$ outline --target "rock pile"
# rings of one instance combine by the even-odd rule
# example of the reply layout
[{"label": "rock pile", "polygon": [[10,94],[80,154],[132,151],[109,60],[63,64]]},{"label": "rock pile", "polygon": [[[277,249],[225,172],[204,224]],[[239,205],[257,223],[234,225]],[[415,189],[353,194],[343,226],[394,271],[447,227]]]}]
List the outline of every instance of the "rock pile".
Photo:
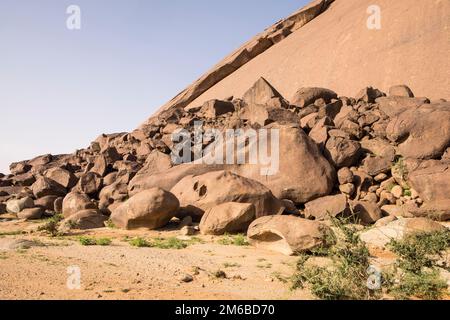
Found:
[{"label": "rock pile", "polygon": [[[128,229],[141,228],[153,229],[163,227],[173,219],[191,217],[193,222],[200,222],[200,233],[217,235],[232,232],[248,232],[249,241],[255,245],[289,254],[301,252],[326,243],[326,219],[342,215],[354,215],[364,225],[374,224],[384,217],[407,218],[418,217],[444,221],[450,219],[450,103],[444,100],[432,101],[426,98],[416,98],[407,86],[392,86],[388,95],[374,88],[365,88],[353,97],[343,97],[326,88],[299,88],[293,101],[288,101],[262,77],[242,97],[208,101],[204,105],[186,110],[181,107],[170,108],[153,117],[144,125],[130,133],[102,134],[86,148],[67,155],[45,155],[10,165],[10,175],[0,175],[0,214],[8,212],[22,219],[35,219],[62,212],[65,218],[85,228],[101,227],[108,216],[117,227]],[[261,164],[207,164],[200,162],[177,164],[172,161],[171,152],[177,148],[172,135],[182,129],[194,136],[197,121],[202,121],[203,130],[211,128],[224,132],[228,129],[279,129],[279,170],[273,175],[261,175]],[[203,142],[203,147],[216,143],[213,139]]]}]

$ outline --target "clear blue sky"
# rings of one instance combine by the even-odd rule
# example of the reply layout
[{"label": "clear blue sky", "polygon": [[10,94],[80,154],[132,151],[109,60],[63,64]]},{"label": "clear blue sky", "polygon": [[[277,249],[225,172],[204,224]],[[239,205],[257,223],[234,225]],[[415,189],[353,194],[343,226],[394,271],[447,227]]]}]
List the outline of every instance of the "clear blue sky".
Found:
[{"label": "clear blue sky", "polygon": [[[306,4],[308,0],[73,0],[0,0],[0,172],[7,173],[9,164],[14,161],[28,159],[40,154],[72,153],[75,149],[85,147],[101,133],[129,131],[135,128],[161,105],[166,102],[221,59],[257,33]],[[81,8],[81,30],[71,31],[66,28],[66,8],[73,3]]]}]

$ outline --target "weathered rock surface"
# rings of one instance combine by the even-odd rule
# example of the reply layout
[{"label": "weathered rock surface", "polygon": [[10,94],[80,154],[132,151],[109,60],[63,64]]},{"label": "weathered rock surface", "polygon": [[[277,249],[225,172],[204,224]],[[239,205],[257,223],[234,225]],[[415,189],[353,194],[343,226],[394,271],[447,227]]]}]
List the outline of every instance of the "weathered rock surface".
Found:
[{"label": "weathered rock surface", "polygon": [[314,218],[316,220],[323,220],[329,217],[335,217],[339,215],[348,213],[349,206],[348,208],[347,197],[343,194],[338,195],[329,196],[316,199],[312,201],[305,204],[305,217],[308,219]]},{"label": "weathered rock surface", "polygon": [[222,235],[226,233],[230,233],[245,232],[250,224],[256,217],[256,213],[255,206],[251,203],[243,203],[229,202],[211,208],[206,211],[201,220],[199,227],[202,234],[218,235]]},{"label": "weathered rock surface", "polygon": [[248,230],[248,239],[251,244],[256,247],[278,252],[288,255],[294,255],[309,251],[320,246],[326,246],[328,237],[331,231],[327,226],[316,221],[312,221],[292,216],[267,216],[255,220],[250,226]]},{"label": "weathered rock surface", "polygon": [[67,194],[63,201],[62,206],[62,211],[63,215],[67,218],[74,214],[87,209],[96,209],[96,204],[92,202],[88,196],[84,194],[76,192],[71,193]]},{"label": "weathered rock surface", "polygon": [[114,210],[111,215],[111,220],[117,227],[125,229],[136,229],[140,228],[153,229],[157,229],[166,225],[176,214],[180,204],[177,198],[171,193],[158,188],[154,188],[139,193],[134,196]]},{"label": "weathered rock surface", "polygon": [[62,228],[76,229],[83,230],[94,229],[99,228],[103,228],[105,222],[108,218],[100,213],[97,209],[88,209],[87,210],[83,210],[76,213],[72,215],[65,219],[61,222]]},{"label": "weathered rock surface", "polygon": [[6,208],[7,212],[12,213],[16,213],[16,214],[26,209],[35,207],[33,199],[30,197],[23,197],[25,198],[9,200],[6,204]]},{"label": "weathered rock surface", "polygon": [[258,182],[227,171],[217,171],[197,176],[188,176],[184,178],[176,185],[172,188],[171,192],[179,199],[182,210],[187,215],[192,215],[197,217],[202,216],[204,212],[218,205],[231,202],[246,203],[254,204],[255,210],[255,216],[259,217],[267,215],[272,215],[281,214],[283,210],[282,202],[277,199],[267,187]]},{"label": "weathered rock surface", "polygon": [[360,236],[361,240],[366,243],[375,246],[383,248],[392,240],[400,240],[409,235],[423,233],[427,233],[446,230],[446,228],[440,224],[429,219],[423,218],[403,218],[394,221],[385,226],[377,227],[364,232]]}]

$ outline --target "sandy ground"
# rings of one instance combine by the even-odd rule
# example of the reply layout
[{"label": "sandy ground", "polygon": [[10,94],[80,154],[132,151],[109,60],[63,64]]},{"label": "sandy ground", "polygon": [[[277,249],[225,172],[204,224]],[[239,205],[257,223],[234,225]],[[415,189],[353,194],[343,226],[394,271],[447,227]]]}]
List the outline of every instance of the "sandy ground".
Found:
[{"label": "sandy ground", "polygon": [[[0,222],[0,299],[164,299],[284,299],[312,299],[311,295],[301,290],[291,291],[289,285],[279,278],[293,275],[297,258],[282,255],[249,247],[229,246],[217,244],[218,237],[199,236],[203,242],[180,250],[132,247],[123,238],[142,236],[148,238],[178,236],[178,231],[153,232],[112,230],[107,228],[86,232],[81,232],[67,237],[51,238],[37,233],[14,235],[15,231],[36,229],[37,223],[13,220]],[[80,235],[87,235],[97,238],[107,237],[113,240],[110,246],[82,246],[76,238]],[[78,266],[81,273],[81,289],[70,290],[66,284],[70,276],[67,272],[70,266]],[[36,241],[40,246],[23,249],[13,247],[21,239]],[[179,280],[186,274],[192,275],[194,280],[188,284]],[[217,279],[213,274],[219,270],[225,271],[227,278]]]}]

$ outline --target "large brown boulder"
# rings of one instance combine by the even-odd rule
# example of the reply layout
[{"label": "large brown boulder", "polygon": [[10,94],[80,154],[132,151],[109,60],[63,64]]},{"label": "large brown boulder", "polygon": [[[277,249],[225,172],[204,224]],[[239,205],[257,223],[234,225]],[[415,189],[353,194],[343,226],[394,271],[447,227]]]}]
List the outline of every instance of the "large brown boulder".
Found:
[{"label": "large brown boulder", "polygon": [[265,126],[270,124],[274,122],[281,124],[286,124],[299,123],[300,120],[296,114],[287,109],[276,107],[270,107],[262,105],[251,104],[246,106],[241,110],[240,118],[248,121],[253,124],[257,124],[261,126]]},{"label": "large brown boulder", "polygon": [[247,104],[252,105],[262,105],[270,107],[280,108],[289,106],[288,104],[277,90],[262,77],[257,80],[255,84],[243,95],[243,99]]},{"label": "large brown boulder", "polygon": [[233,233],[246,231],[251,222],[256,218],[256,213],[255,206],[250,203],[243,203],[229,202],[211,208],[206,211],[201,220],[199,227],[202,234],[217,235],[222,235],[226,233]]},{"label": "large brown boulder", "polygon": [[231,112],[231,113],[235,111],[235,107],[234,107],[233,103],[232,103],[228,101],[224,101],[213,99],[215,100],[210,100],[204,103],[200,111],[200,114],[206,118],[211,119],[213,119],[220,116]]},{"label": "large brown boulder", "polygon": [[397,116],[403,112],[411,109],[415,109],[419,107],[429,101],[425,98],[413,98],[401,96],[391,96],[389,97],[382,97],[377,99],[376,101],[378,105],[380,110],[384,112],[387,116],[392,117],[390,118]]},{"label": "large brown boulder", "polygon": [[450,144],[450,102],[444,102],[437,104],[425,104],[417,108],[411,108],[401,113],[392,119],[386,130],[387,136],[391,141],[400,143],[398,149],[399,154],[407,158],[413,158],[426,160],[440,158],[443,154]]},{"label": "large brown boulder", "polygon": [[324,152],[328,159],[336,168],[349,167],[355,164],[361,155],[361,146],[359,142],[339,137],[331,137],[326,144]]},{"label": "large brown boulder", "polygon": [[87,195],[81,193],[75,192],[71,192],[65,196],[62,206],[62,212],[64,217],[68,217],[80,211],[88,209],[96,209],[97,207],[95,203],[91,201]]},{"label": "large brown boulder", "polygon": [[25,209],[18,213],[17,212],[17,216],[19,219],[32,220],[36,220],[41,218],[44,213],[45,212],[43,208],[39,207],[35,208],[29,208]]},{"label": "large brown boulder", "polygon": [[57,168],[52,168],[48,170],[44,173],[45,177],[46,177],[56,182],[66,189],[68,190],[74,187],[76,184],[78,180],[76,176],[74,174],[67,170],[62,168],[56,167]]},{"label": "large brown boulder", "polygon": [[51,179],[44,177],[39,177],[36,181],[31,187],[34,195],[37,198],[39,198],[51,195],[58,196],[62,196],[66,195],[67,191],[66,190],[63,186]]},{"label": "large brown boulder", "polygon": [[175,215],[179,208],[180,204],[177,198],[171,193],[158,188],[154,188],[139,193],[134,196],[114,210],[111,215],[111,220],[117,227],[125,229],[133,229],[144,228],[152,230],[160,228],[166,225]]},{"label": "large brown boulder", "polygon": [[30,197],[26,197],[19,199],[15,199],[9,200],[6,204],[6,208],[7,212],[12,213],[16,213],[16,214],[28,208],[32,208],[35,206],[34,203],[33,199]]},{"label": "large brown boulder", "polygon": [[323,99],[327,103],[331,102],[332,99],[337,99],[337,95],[334,91],[327,89],[323,88],[311,87],[304,87],[306,88],[301,88],[297,90],[297,91],[293,97],[291,102],[292,104],[301,108],[307,107],[308,105],[312,104],[319,99]]},{"label": "large brown boulder", "polygon": [[92,172],[87,172],[89,173],[86,173],[81,176],[77,185],[77,191],[90,195],[94,195],[98,193],[101,189],[103,184],[103,180],[101,176],[96,173]]},{"label": "large brown boulder", "polygon": [[416,168],[409,173],[407,179],[410,185],[410,187],[417,191],[421,199],[425,201],[431,201],[448,200],[450,197],[450,161],[442,161],[431,160],[423,162]]},{"label": "large brown boulder", "polygon": [[249,179],[227,171],[216,171],[197,176],[188,176],[184,178],[176,185],[172,188],[171,192],[179,199],[182,211],[195,216],[201,216],[207,210],[224,203],[234,202],[243,203],[252,203],[255,207],[255,213],[256,217],[279,214],[283,212],[283,207],[282,202],[275,198],[270,190],[259,182]]},{"label": "large brown boulder", "polygon": [[[266,174],[268,166],[259,164],[245,164],[225,165],[221,164],[209,165],[205,164],[202,159],[194,163],[180,165],[156,174],[138,174],[129,184],[130,196],[148,188],[158,187],[169,190],[182,179],[189,175],[199,175],[213,171],[226,170],[231,171],[241,176],[258,181],[268,187],[278,199],[288,199],[300,204],[327,195],[332,191],[336,178],[335,170],[322,155],[317,145],[296,125],[285,125],[271,124],[267,129],[278,129],[279,138],[276,142],[279,147],[279,158],[278,169],[271,175]],[[249,150],[259,144],[259,138],[247,145],[244,151],[247,160]],[[272,131],[268,130],[269,136],[267,140],[271,142]]]},{"label": "large brown boulder", "polygon": [[286,255],[293,255],[303,253],[322,246],[326,246],[330,235],[332,231],[322,223],[292,216],[267,216],[255,220],[250,226],[247,234],[250,244],[256,247],[273,251],[280,252]]},{"label": "large brown boulder", "polygon": [[84,230],[92,229],[101,228],[105,226],[104,224],[107,219],[107,217],[101,214],[98,210],[92,209],[86,209],[88,210],[83,210],[76,213],[65,219],[60,224],[65,228]]},{"label": "large brown boulder", "polygon": [[316,199],[312,201],[305,204],[305,217],[309,219],[313,218],[316,220],[323,220],[329,217],[335,217],[341,214],[348,213],[348,205],[347,198],[343,193],[338,195],[328,196]]}]

